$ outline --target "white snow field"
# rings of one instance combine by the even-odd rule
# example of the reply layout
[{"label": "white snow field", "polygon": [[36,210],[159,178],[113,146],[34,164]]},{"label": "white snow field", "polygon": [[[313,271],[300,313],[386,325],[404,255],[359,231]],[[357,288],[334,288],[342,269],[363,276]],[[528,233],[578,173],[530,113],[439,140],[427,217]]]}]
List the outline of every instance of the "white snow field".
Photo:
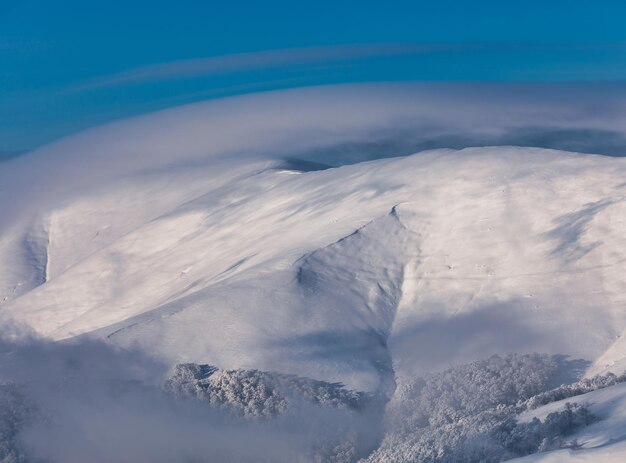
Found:
[{"label": "white snow field", "polygon": [[[342,383],[355,390],[383,392],[391,398],[397,381],[496,354],[542,352],[589,360],[588,374],[626,370],[626,213],[626,158],[507,146],[434,150],[323,169],[293,161],[301,153],[353,141],[403,118],[417,117],[410,104],[397,97],[362,99],[357,91],[335,104],[336,88],[314,94],[310,90],[205,103],[116,123],[71,137],[0,165],[0,313],[3,319],[21,322],[51,341],[93,335],[119,346],[135,346],[172,365],[182,362],[209,363],[223,369],[260,369]],[[611,419],[582,430],[585,449],[538,454],[523,461],[625,461],[625,433],[613,431]],[[604,411],[617,395],[622,410],[626,392],[620,385],[591,394]],[[623,416],[615,429],[626,429]]]}]

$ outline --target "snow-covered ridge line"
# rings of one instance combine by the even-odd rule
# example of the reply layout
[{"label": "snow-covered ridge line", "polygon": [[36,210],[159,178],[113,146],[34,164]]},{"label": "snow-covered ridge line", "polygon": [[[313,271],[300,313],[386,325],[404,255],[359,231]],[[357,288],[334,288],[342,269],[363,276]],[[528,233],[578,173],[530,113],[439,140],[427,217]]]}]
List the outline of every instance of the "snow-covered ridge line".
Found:
[{"label": "snow-covered ridge line", "polygon": [[374,363],[382,378],[380,392],[389,396],[394,393],[395,385],[392,360],[388,348],[388,340],[402,295],[402,288],[404,281],[404,267],[408,259],[416,257],[418,252],[410,236],[411,232],[401,222],[394,205],[389,212],[367,223],[348,235],[343,237],[331,244],[303,256],[296,261],[296,279],[299,291],[311,308],[327,305],[350,306],[368,317],[364,328],[367,336],[379,352],[375,358]]}]

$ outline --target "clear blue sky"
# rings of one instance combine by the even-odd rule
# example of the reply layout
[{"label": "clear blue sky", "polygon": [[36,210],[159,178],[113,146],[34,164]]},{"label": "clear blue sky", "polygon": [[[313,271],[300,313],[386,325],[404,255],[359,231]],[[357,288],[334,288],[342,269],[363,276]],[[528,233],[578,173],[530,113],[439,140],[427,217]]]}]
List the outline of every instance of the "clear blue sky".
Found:
[{"label": "clear blue sky", "polygon": [[305,85],[374,81],[438,80],[535,81],[626,81],[626,1],[416,1],[228,1],[8,0],[0,0],[0,154],[28,149],[74,131],[112,119],[197,100],[247,92]]}]

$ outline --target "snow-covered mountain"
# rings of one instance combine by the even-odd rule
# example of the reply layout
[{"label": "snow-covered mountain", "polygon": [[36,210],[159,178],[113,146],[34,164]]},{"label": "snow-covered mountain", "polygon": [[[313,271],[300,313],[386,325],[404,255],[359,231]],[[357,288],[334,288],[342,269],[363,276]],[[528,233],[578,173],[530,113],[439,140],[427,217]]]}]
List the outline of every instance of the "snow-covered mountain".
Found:
[{"label": "snow-covered mountain", "polygon": [[[224,369],[257,369],[344,384],[349,389],[379,394],[392,401],[397,387],[410,379],[497,354],[541,352],[579,359],[587,375],[623,372],[626,367],[626,346],[621,336],[626,328],[626,159],[534,148],[499,146],[456,150],[436,149],[405,156],[328,166],[311,154],[347,143],[412,112],[409,104],[386,106],[377,100],[337,115],[330,91],[309,111],[300,112],[301,94],[263,106],[253,114],[247,111],[258,96],[165,112],[96,129],[0,164],[0,311],[3,320],[25,325],[42,337],[55,341],[94,336],[115,346],[137,349],[168,365],[191,362],[212,364]],[[609,444],[591,438],[582,442],[587,447]],[[546,456],[546,461],[564,461],[562,450],[557,457]],[[380,106],[380,114],[366,112],[372,104]],[[609,446],[624,455],[622,443]]]}]

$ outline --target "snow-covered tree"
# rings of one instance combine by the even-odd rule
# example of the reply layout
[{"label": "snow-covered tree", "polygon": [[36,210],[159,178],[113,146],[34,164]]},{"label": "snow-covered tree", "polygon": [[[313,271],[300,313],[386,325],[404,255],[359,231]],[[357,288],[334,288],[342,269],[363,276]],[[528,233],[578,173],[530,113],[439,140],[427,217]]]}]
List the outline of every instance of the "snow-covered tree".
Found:
[{"label": "snow-covered tree", "polygon": [[[369,463],[417,462],[422,463],[493,463],[547,449],[567,445],[566,436],[596,419],[585,406],[567,405],[564,410],[550,414],[544,421],[534,420],[529,423],[518,423],[515,416],[525,410],[538,394],[548,394],[547,390],[559,374],[561,365],[558,357],[539,354],[494,356],[420,378],[410,379],[400,383],[387,409],[385,436],[381,445],[368,459]],[[593,384],[605,384],[600,379]]]}]

